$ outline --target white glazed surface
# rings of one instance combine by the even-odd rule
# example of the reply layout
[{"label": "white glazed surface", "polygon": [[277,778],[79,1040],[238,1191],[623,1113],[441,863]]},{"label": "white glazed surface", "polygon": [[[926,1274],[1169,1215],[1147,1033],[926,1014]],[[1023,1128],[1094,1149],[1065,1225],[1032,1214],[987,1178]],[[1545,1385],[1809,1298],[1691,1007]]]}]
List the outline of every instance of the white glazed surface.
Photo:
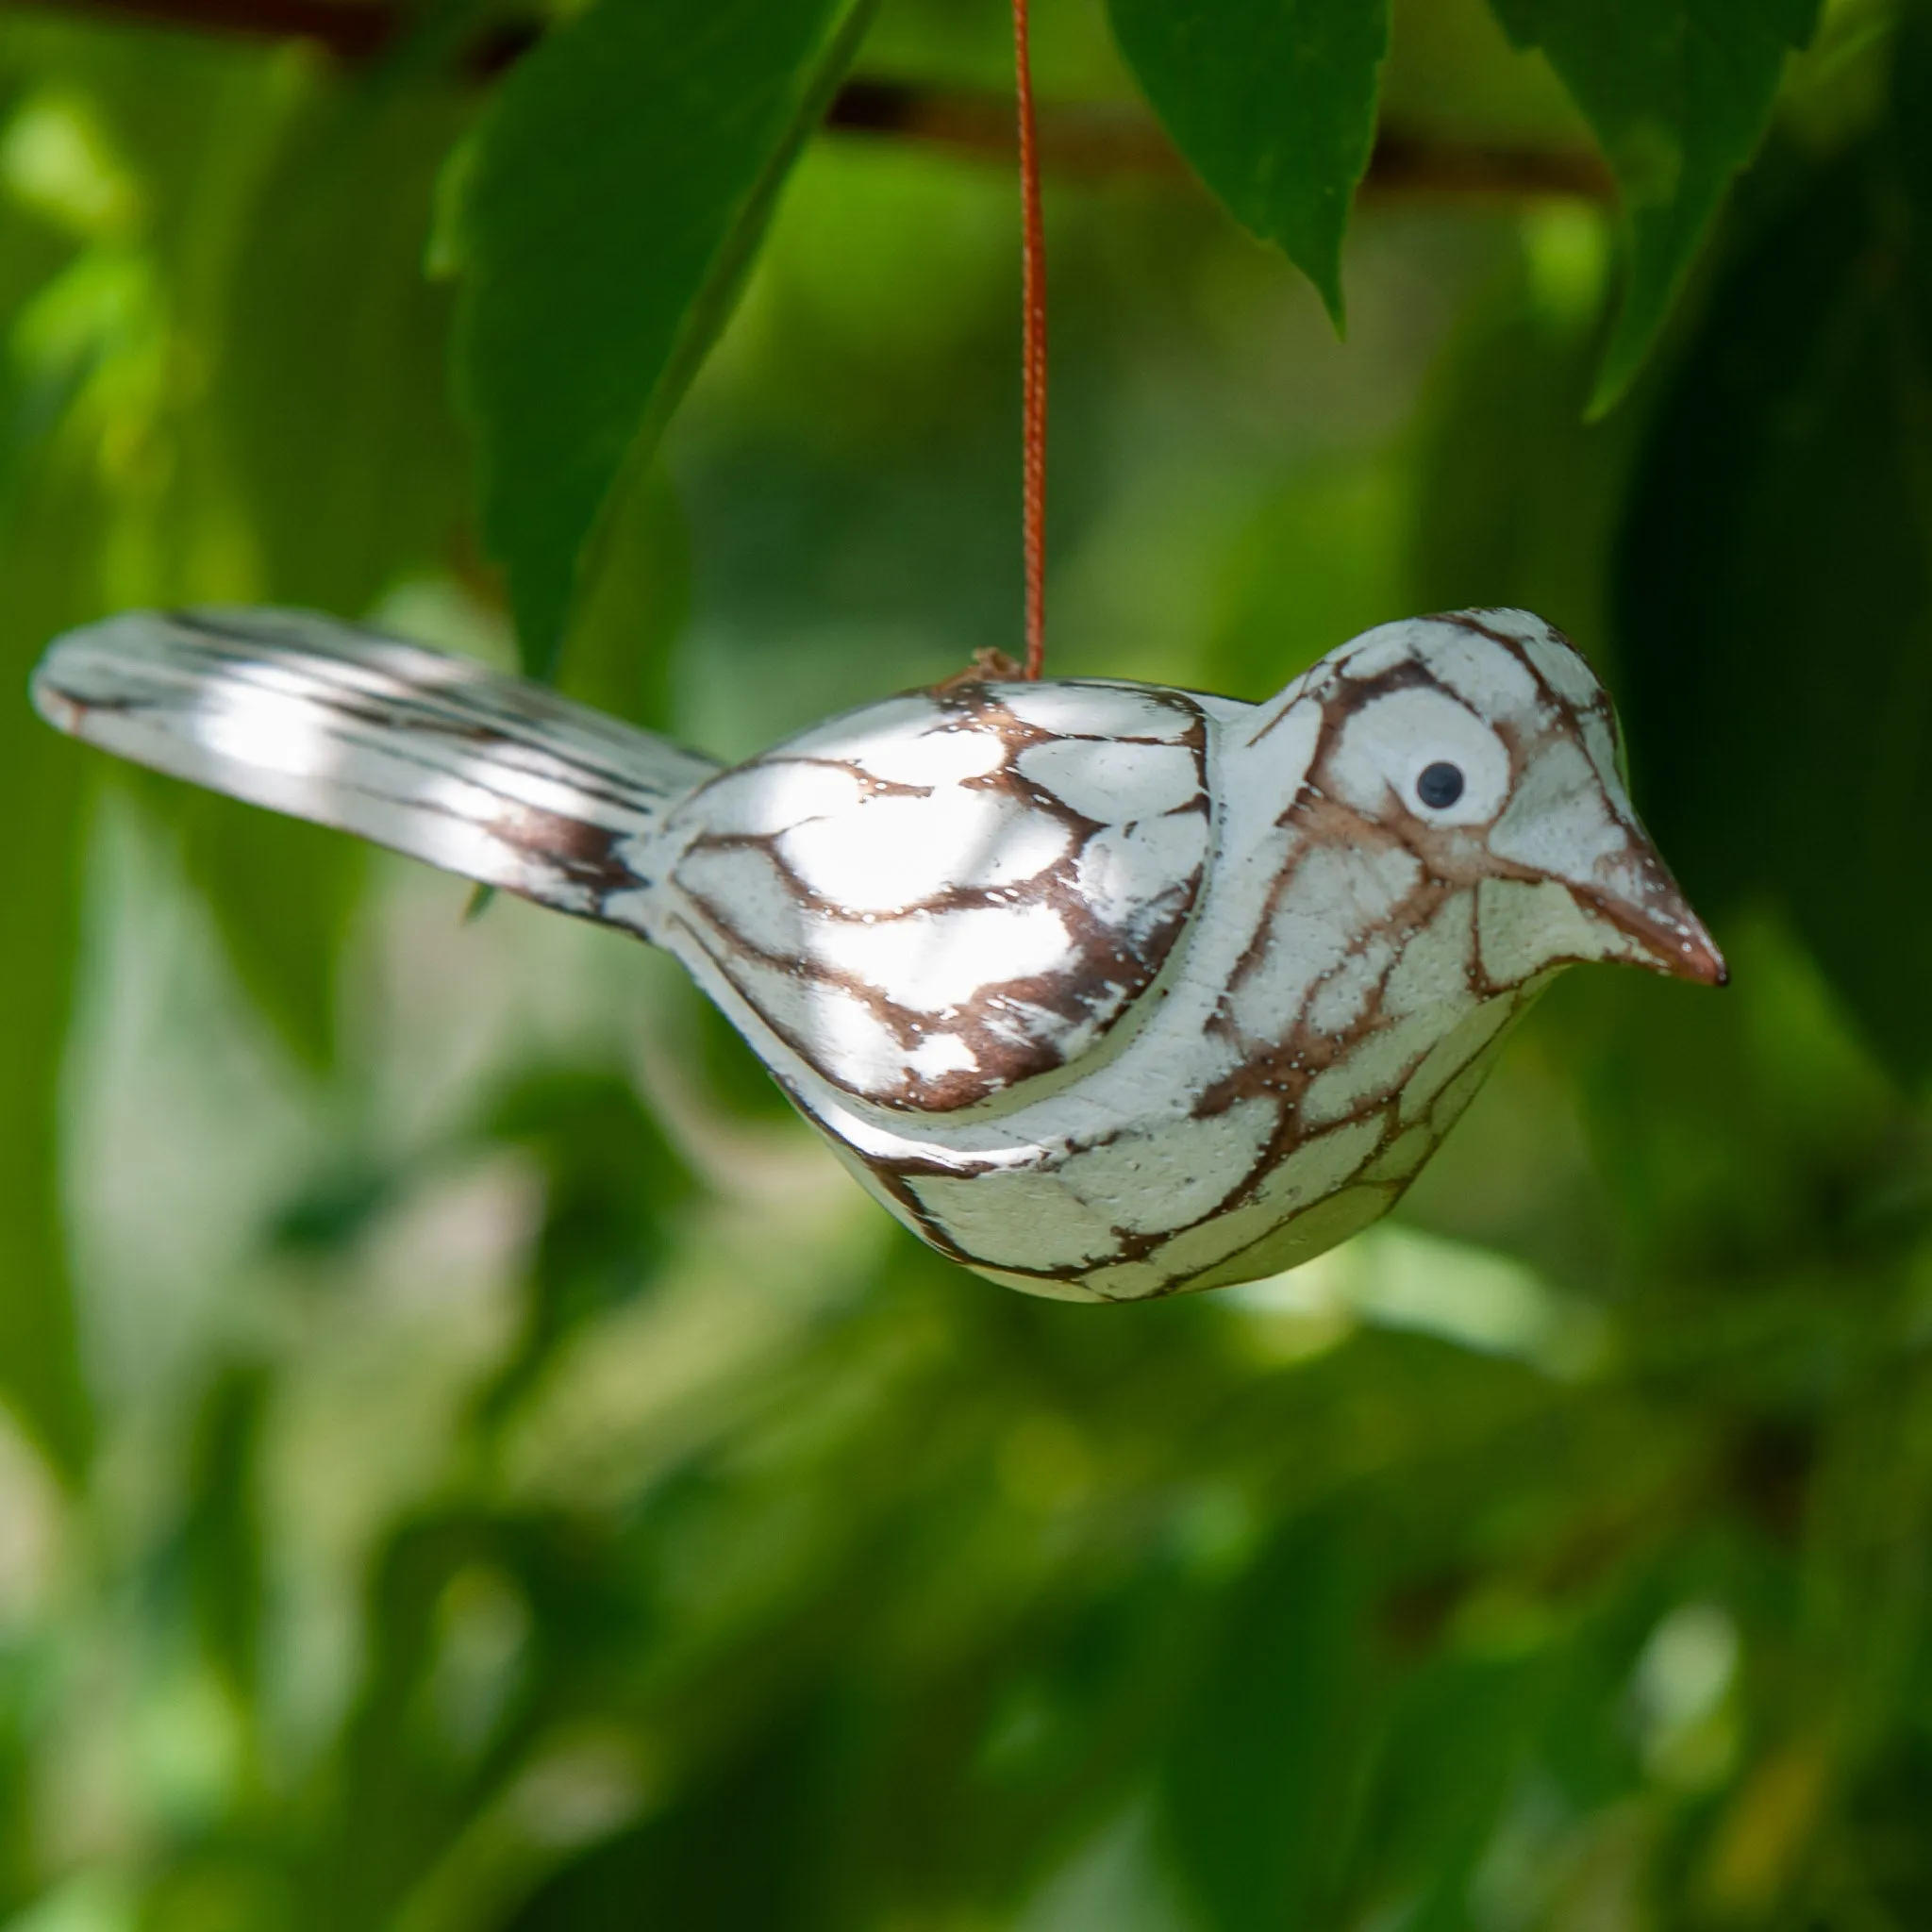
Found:
[{"label": "white glazed surface", "polygon": [[[1386,625],[1338,649],[1265,705],[1105,681],[959,683],[868,706],[730,770],[525,684],[351,626],[300,613],[236,610],[122,616],[58,640],[36,675],[35,698],[50,721],[92,743],[266,806],[338,826],[572,913],[628,928],[675,954],[863,1182],[924,1241],[999,1282],[1058,1298],[1136,1300],[1252,1278],[1301,1262],[1386,1213],[1470,1099],[1508,1025],[1561,965],[1619,959],[1710,982],[1724,969],[1637,821],[1622,784],[1610,701],[1569,642],[1527,612],[1474,610]],[[1421,774],[1448,766],[1455,795],[1431,805]]]}]

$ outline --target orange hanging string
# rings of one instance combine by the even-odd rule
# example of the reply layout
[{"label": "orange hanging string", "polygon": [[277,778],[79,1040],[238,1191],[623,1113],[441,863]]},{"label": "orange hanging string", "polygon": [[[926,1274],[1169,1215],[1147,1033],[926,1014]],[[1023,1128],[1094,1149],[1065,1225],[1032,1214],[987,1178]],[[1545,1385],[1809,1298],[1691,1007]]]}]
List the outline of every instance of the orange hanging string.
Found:
[{"label": "orange hanging string", "polygon": [[1029,0],[1013,0],[1019,157],[1023,214],[1023,503],[1025,581],[1025,677],[1036,680],[1042,675],[1044,658],[1044,560],[1047,409],[1047,326],[1045,264],[1041,187],[1029,46]]}]

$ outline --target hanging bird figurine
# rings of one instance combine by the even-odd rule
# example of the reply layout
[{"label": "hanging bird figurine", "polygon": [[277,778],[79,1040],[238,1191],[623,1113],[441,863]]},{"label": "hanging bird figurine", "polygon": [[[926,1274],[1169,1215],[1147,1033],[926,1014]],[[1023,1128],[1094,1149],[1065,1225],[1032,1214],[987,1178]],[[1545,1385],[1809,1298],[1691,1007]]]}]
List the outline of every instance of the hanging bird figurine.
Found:
[{"label": "hanging bird figurine", "polygon": [[1385,625],[1339,648],[1262,705],[1112,680],[969,681],[891,698],[828,722],[730,768],[488,668],[325,618],[261,608],[126,613],[58,639],[32,684],[42,715],[86,742],[262,806],[353,832],[461,875],[634,934],[675,955],[861,1182],[932,1247],[997,1282],[1054,1298],[1130,1301],[1232,1284],[1291,1269],[1368,1225],[1391,1208],[1475,1091],[1510,1024],[1564,965],[1606,959],[1720,985],[1726,968],[1638,821],[1620,778],[1617,725],[1607,693],[1565,637],[1524,611],[1475,609]]}]

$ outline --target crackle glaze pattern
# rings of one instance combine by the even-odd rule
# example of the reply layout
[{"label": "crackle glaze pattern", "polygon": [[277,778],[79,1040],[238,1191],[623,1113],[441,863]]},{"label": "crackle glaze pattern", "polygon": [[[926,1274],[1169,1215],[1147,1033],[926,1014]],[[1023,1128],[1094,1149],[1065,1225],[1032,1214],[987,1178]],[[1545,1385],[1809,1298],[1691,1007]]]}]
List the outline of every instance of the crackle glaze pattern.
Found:
[{"label": "crackle glaze pattern", "polygon": [[577,915],[625,927],[676,954],[862,1181],[927,1242],[999,1282],[1067,1299],[1140,1299],[1257,1277],[1306,1260],[1387,1211],[1471,1098],[1510,1024],[1562,965],[1617,959],[1716,983],[1724,967],[1639,824],[1624,792],[1609,699],[1566,639],[1522,611],[1467,611],[1384,625],[1333,653],[1265,705],[1116,682],[965,683],[884,700],[729,770],[522,683],[324,618],[249,610],[126,615],[59,640],[36,677],[42,713],[84,740],[261,804],[336,825]]}]

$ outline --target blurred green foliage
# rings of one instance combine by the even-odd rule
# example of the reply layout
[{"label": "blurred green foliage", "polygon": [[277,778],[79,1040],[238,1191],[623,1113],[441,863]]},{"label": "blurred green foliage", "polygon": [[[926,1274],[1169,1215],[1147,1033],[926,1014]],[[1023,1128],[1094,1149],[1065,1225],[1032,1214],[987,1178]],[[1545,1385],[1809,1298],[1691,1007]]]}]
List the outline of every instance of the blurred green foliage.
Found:
[{"label": "blurred green foliage", "polygon": [[[1925,24],[1873,0],[1830,5],[1651,363],[1604,421],[1584,411],[1658,323],[1808,21],[1799,6],[1503,4],[1520,52],[1477,0],[1398,0],[1385,77],[1390,124],[1419,142],[1607,143],[1637,241],[1627,299],[1609,211],[1564,198],[1366,197],[1349,235],[1345,348],[1311,289],[1191,185],[1149,177],[1054,178],[1054,667],[1263,694],[1357,627],[1423,608],[1522,601],[1575,632],[1624,701],[1639,794],[1734,960],[1724,997],[1607,970],[1566,978],[1392,1224],[1280,1280],[1174,1305],[1091,1310],[1009,1296],[912,1247],[785,1114],[742,1049],[660,958],[511,903],[466,924],[459,884],[102,762],[0,706],[0,1925],[8,1932],[1920,1932],[1932,1912],[1932,1150],[1924,1106],[1928,603]],[[500,80],[474,78],[463,49],[501,8],[429,6],[385,64],[25,11],[0,16],[0,641],[17,681],[52,630],[122,604],[212,597],[320,603],[507,662],[567,632],[566,687],[727,755],[1013,641],[1019,593],[1014,184],[998,161],[804,131],[858,31],[840,8],[794,4],[735,135],[707,118],[678,208],[628,185],[685,148],[625,92],[626,45],[687,19],[726,99],[752,8],[599,5]],[[997,83],[1008,22],[989,0],[882,0],[857,65],[917,84]],[[1132,90],[1097,3],[1041,0],[1041,92],[1111,112]],[[457,406],[447,347],[456,305],[471,304]],[[1230,153],[1193,158],[1239,208]],[[650,275],[680,214],[681,280]]]},{"label": "blurred green foliage", "polygon": [[1543,48],[1599,137],[1624,199],[1630,245],[1628,283],[1596,391],[1599,408],[1617,399],[1641,365],[1733,173],[1758,144],[1789,50],[1807,45],[1816,31],[1823,0],[1619,0],[1619,5],[1575,4],[1575,0],[1496,0],[1496,11],[1518,44]]}]

